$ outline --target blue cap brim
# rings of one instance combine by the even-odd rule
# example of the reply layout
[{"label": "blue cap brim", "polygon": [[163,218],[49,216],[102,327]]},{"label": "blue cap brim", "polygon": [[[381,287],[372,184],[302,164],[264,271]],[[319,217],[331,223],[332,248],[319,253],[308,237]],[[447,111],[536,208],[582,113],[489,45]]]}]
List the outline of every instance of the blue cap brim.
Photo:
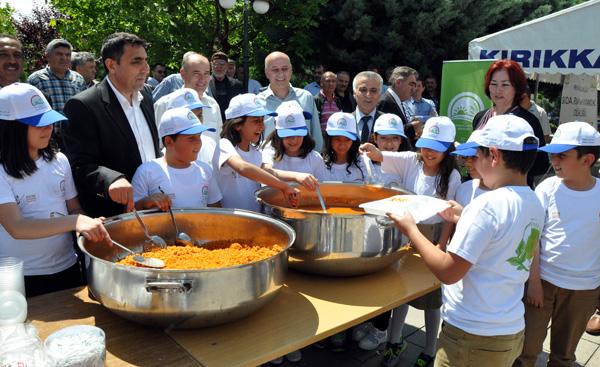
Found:
[{"label": "blue cap brim", "polygon": [[278,115],[276,112],[272,111],[262,108],[255,110],[248,113],[244,116],[256,117],[267,116],[276,116]]},{"label": "blue cap brim", "polygon": [[330,130],[326,131],[329,136],[342,136],[354,141],[358,139],[357,135],[354,134],[350,132],[342,130],[337,130],[329,131]]},{"label": "blue cap brim", "polygon": [[299,128],[281,129],[275,130],[277,131],[277,135],[281,138],[300,136],[305,136],[309,133],[306,127],[297,127]]},{"label": "blue cap brim", "polygon": [[382,130],[378,131],[373,131],[379,135],[394,135],[401,136],[405,138],[407,138],[405,134],[400,132],[399,130]]},{"label": "blue cap brim", "polygon": [[462,144],[461,144],[456,147],[456,150],[460,150],[471,149],[471,148],[476,149],[480,146],[478,143],[471,141],[473,142],[469,142]]},{"label": "blue cap brim", "polygon": [[216,128],[212,128],[199,124],[198,124],[191,127],[176,133],[176,134],[187,135],[191,135],[200,134],[206,131],[216,132]]},{"label": "blue cap brim", "polygon": [[49,111],[42,114],[26,118],[22,118],[17,120],[31,126],[40,127],[47,126],[56,123],[56,122],[68,120],[65,116],[58,112],[54,110]]},{"label": "blue cap brim", "polygon": [[418,139],[415,145],[418,148],[426,148],[434,150],[440,152],[446,152],[451,144],[453,143],[449,142],[444,142],[426,138],[421,138],[419,139]]},{"label": "blue cap brim", "polygon": [[449,153],[451,154],[459,156],[468,157],[472,157],[476,156],[477,148],[467,148],[465,149],[457,150],[453,152]]},{"label": "blue cap brim", "polygon": [[187,105],[187,109],[188,107],[191,111],[192,110],[200,108],[204,108],[209,107],[199,102],[195,102],[197,103],[194,103]]},{"label": "blue cap brim", "polygon": [[562,144],[548,144],[548,145],[538,148],[539,151],[543,151],[549,153],[555,154],[560,153],[567,151],[576,147],[576,145]]}]

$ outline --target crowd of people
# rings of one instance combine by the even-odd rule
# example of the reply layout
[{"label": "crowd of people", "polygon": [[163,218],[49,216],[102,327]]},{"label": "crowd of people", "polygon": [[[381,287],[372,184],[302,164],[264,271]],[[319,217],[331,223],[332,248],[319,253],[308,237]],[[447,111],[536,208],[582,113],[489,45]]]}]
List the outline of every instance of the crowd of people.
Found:
[{"label": "crowd of people", "polygon": [[[525,76],[518,62],[500,59],[491,65],[482,84],[494,106],[475,115],[472,134],[467,143],[456,145],[456,130],[450,118],[440,115],[436,78],[422,78],[415,69],[404,65],[391,68],[385,85],[380,73],[368,69],[351,77],[347,71],[329,71],[321,65],[314,68],[314,81],[302,89],[291,85],[293,66],[287,54],[276,50],[266,56],[264,74],[269,83],[265,88],[251,78],[246,91],[240,81],[246,71],[221,51],[208,57],[192,50],[184,54],[179,72],[167,76],[164,63],[148,64],[147,42],[132,33],[113,33],[104,40],[100,57],[107,76],[97,82],[95,56],[88,52],[73,52],[70,42],[56,38],[45,47],[48,66],[29,75],[26,83],[19,82],[23,69],[22,44],[11,35],[0,36],[0,255],[24,259],[26,295],[32,296],[81,285],[84,280],[81,263],[73,245],[72,230],[92,241],[108,241],[109,235],[103,225],[103,218],[138,209],[196,208],[209,206],[260,210],[253,193],[263,185],[279,189],[292,207],[302,202],[296,184],[314,191],[322,181],[375,183],[449,201],[451,206],[437,217],[444,222],[442,232],[425,238],[410,215],[391,217],[406,236],[443,287],[327,340],[333,349],[343,349],[350,334],[362,349],[373,350],[384,345],[383,366],[396,366],[407,346],[402,331],[409,305],[425,310],[426,343],[414,366],[534,366],[551,320],[550,366],[572,366],[576,347],[600,299],[600,248],[594,246],[600,236],[600,181],[590,173],[600,154],[600,134],[588,123],[572,122],[561,125],[552,137],[540,107],[530,100]],[[270,362],[300,361],[300,350]],[[360,154],[367,154],[374,174],[369,175]],[[468,178],[459,174],[458,161],[467,166]],[[552,167],[557,175],[545,178]]]}]

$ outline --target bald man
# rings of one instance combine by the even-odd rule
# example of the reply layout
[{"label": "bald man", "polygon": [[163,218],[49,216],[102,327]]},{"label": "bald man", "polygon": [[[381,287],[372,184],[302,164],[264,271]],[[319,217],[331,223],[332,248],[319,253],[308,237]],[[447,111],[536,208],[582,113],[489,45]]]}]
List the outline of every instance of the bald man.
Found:
[{"label": "bald man", "polygon": [[[296,100],[305,111],[310,112],[312,116],[311,120],[307,120],[307,125],[309,133],[315,141],[316,145],[315,149],[320,152],[323,146],[323,138],[320,127],[319,120],[319,116],[313,95],[308,91],[298,88],[293,87],[290,83],[292,72],[292,65],[287,54],[277,51],[268,54],[265,60],[265,74],[269,82],[268,88],[258,94],[258,98],[264,101],[267,109],[274,111],[282,102]],[[273,117],[265,118],[265,136],[268,136],[275,128],[275,122]]]},{"label": "bald man", "polygon": [[[191,51],[184,54],[182,61],[182,66],[179,73],[183,81],[183,85],[175,90],[176,91],[183,87],[193,89],[197,92],[201,102],[207,107],[202,109],[202,116],[201,121],[208,126],[216,129],[216,133],[207,131],[202,134],[205,136],[209,136],[218,142],[220,132],[222,128],[222,118],[220,108],[216,100],[205,93],[208,87],[209,81],[211,77],[211,68],[209,60],[204,55]],[[158,124],[162,115],[167,109],[172,96],[173,92],[159,98],[154,105],[155,115]]]}]

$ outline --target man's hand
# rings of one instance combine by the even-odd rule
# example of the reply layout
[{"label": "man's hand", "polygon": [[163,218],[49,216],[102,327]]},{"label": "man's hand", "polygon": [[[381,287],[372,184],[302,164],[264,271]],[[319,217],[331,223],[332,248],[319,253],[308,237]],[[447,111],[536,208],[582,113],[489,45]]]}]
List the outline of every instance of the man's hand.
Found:
[{"label": "man's hand", "polygon": [[133,189],[130,183],[124,178],[119,178],[110,185],[108,191],[109,196],[111,200],[115,202],[126,206],[126,212],[129,212],[133,210],[134,206]]},{"label": "man's hand", "polygon": [[534,280],[529,278],[527,289],[527,302],[532,305],[538,308],[543,308],[543,304],[544,294],[541,279]]}]

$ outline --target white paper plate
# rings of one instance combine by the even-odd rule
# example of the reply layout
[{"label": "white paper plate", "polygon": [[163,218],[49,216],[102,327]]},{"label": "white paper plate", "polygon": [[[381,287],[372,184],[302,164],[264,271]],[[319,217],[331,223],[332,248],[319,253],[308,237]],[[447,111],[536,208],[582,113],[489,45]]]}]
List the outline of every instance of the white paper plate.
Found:
[{"label": "white paper plate", "polygon": [[439,212],[451,207],[447,201],[424,195],[397,195],[385,199],[364,203],[359,205],[366,213],[375,215],[386,216],[386,213],[392,213],[400,216],[404,215],[407,211],[411,213],[417,223],[425,221],[435,216]]}]

